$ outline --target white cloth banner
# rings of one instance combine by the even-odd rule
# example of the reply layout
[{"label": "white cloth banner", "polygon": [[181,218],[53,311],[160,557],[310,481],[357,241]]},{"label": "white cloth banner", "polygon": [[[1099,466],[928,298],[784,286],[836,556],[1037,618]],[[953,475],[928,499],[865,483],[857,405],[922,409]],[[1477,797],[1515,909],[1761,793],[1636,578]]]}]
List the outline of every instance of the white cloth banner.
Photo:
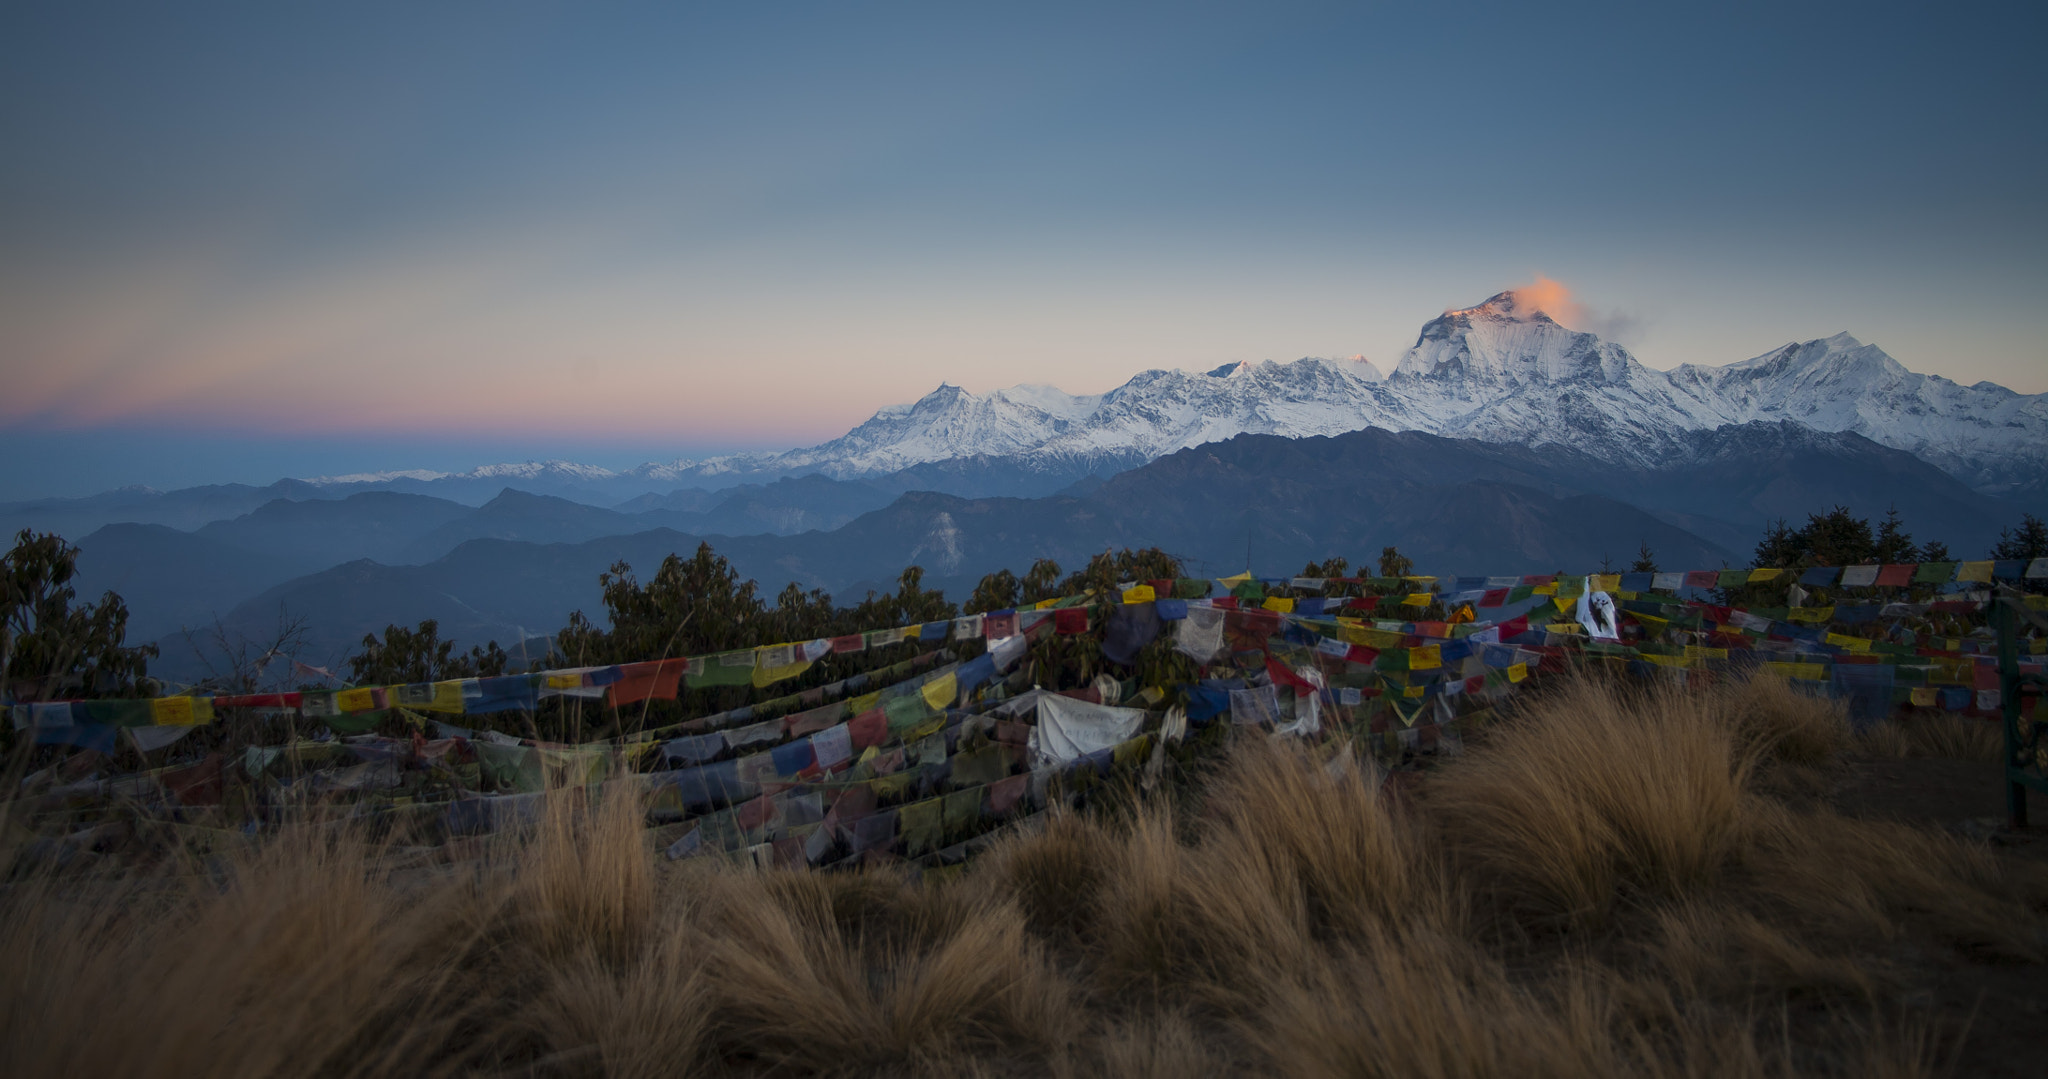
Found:
[{"label": "white cloth banner", "polygon": [[1221,648],[1226,610],[1219,608],[1190,606],[1187,612],[1187,617],[1181,620],[1176,632],[1176,649],[1200,662],[1208,662]]},{"label": "white cloth banner", "polygon": [[1111,707],[1093,704],[1054,694],[1047,694],[1038,699],[1038,722],[1029,740],[1034,759],[1039,765],[1064,764],[1092,752],[1112,747],[1134,737],[1143,725],[1145,714],[1141,709]]}]

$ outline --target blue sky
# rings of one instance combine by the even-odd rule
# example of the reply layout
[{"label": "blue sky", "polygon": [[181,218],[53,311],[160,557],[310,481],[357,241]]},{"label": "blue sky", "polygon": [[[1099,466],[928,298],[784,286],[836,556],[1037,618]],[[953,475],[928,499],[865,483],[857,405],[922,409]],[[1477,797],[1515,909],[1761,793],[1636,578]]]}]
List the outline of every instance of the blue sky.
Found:
[{"label": "blue sky", "polygon": [[2041,5],[1607,5],[885,6],[225,5],[13,4],[0,13],[0,139],[0,497],[71,494],[135,481],[160,486],[557,455],[607,464],[816,442],[945,380],[979,390],[1028,381],[1099,392],[1146,368],[1360,353],[1388,369],[1428,317],[1544,275],[1565,283],[1585,309],[1582,327],[1614,337],[1652,366],[1739,361],[1788,341],[1850,331],[1918,370],[2048,392],[2048,70]]}]

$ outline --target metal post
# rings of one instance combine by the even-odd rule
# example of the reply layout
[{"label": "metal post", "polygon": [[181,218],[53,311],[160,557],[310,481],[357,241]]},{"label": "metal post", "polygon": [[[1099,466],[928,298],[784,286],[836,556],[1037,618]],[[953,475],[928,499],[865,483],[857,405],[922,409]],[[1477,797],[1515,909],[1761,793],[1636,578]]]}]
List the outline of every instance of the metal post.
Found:
[{"label": "metal post", "polygon": [[2026,787],[2014,773],[2026,763],[2019,760],[2021,745],[2019,731],[2021,699],[2021,683],[2017,651],[2017,621],[2010,597],[1997,596],[1993,600],[1997,639],[2005,749],[2002,764],[2007,791],[2010,826],[2016,829],[2027,827]]}]

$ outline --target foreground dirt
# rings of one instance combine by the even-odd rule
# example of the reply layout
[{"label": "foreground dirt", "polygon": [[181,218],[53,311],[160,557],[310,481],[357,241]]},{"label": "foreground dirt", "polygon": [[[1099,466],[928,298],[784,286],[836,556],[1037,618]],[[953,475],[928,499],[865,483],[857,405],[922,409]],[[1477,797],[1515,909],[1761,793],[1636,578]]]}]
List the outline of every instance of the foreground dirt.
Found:
[{"label": "foreground dirt", "polygon": [[[1951,1074],[2032,1079],[2048,1073],[2048,967],[2002,961],[1961,949],[1909,921],[1909,933],[1883,958],[1908,975],[1902,1006],[1933,1009],[1950,1018],[1952,1031],[1968,1025]],[[1821,787],[1818,799],[1846,816],[1939,828],[1986,844],[2000,858],[2048,864],[2048,831],[2038,826],[2048,816],[2048,796],[2032,795],[2032,828],[2010,829],[2000,767],[1996,763],[1960,760],[1851,758]]]}]

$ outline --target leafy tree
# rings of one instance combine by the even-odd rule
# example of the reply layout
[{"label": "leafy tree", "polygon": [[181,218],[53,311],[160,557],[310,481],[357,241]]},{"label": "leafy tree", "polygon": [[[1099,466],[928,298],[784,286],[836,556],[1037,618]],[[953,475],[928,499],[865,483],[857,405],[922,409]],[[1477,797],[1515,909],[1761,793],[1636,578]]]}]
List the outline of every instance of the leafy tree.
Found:
[{"label": "leafy tree", "polygon": [[2002,530],[1999,541],[1990,552],[1992,559],[2029,559],[2048,557],[2048,523],[2030,513],[2025,513],[2018,528]]},{"label": "leafy tree", "polygon": [[467,654],[453,652],[453,642],[439,638],[437,620],[425,619],[413,631],[397,625],[388,625],[381,642],[375,634],[364,635],[361,652],[349,659],[351,682],[358,685],[388,685],[437,681],[456,678],[496,676],[505,673],[509,657],[494,639],[484,647],[473,647]]},{"label": "leafy tree", "polygon": [[1056,561],[1048,559],[1036,559],[1022,580],[1020,602],[1026,604],[1033,604],[1059,596],[1059,583],[1061,579],[1061,568]]},{"label": "leafy tree", "polygon": [[1309,561],[1298,576],[1327,579],[1348,576],[1349,561],[1340,556],[1328,559],[1320,563]]},{"label": "leafy tree", "polygon": [[1070,596],[1090,593],[1109,594],[1122,582],[1178,578],[1182,572],[1179,561],[1157,547],[1134,551],[1127,548],[1115,553],[1106,551],[1093,557],[1086,568],[1072,574],[1061,584],[1059,595]]},{"label": "leafy tree", "polygon": [[1014,573],[1006,568],[987,575],[978,583],[973,593],[963,606],[963,610],[969,614],[1009,609],[1018,606],[1021,593],[1021,585]]},{"label": "leafy tree", "polygon": [[1379,576],[1389,578],[1398,578],[1410,576],[1413,570],[1413,561],[1402,555],[1395,546],[1390,545],[1383,548],[1378,560]]},{"label": "leafy tree", "polygon": [[[852,625],[864,629],[872,629],[953,619],[959,614],[957,606],[945,600],[942,591],[922,589],[921,584],[923,572],[921,566],[906,567],[899,578],[898,591],[892,595],[870,592],[865,600],[848,612]],[[775,643],[765,640],[754,643]]]},{"label": "leafy tree", "polygon": [[109,591],[96,603],[74,605],[77,549],[55,534],[38,534],[24,528],[17,536],[14,547],[0,561],[0,669],[17,696],[53,699],[61,694],[135,696],[146,675],[147,661],[159,654],[155,645],[124,646],[127,610],[120,596]]}]

